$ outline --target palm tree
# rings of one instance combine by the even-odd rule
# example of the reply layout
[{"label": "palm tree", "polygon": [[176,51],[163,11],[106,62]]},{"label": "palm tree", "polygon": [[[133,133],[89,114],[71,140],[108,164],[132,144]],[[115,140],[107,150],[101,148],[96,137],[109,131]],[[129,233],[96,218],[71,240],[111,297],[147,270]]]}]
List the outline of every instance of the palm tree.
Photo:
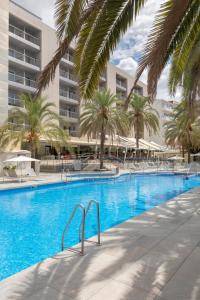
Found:
[{"label": "palm tree", "polygon": [[199,121],[195,112],[197,112],[197,109],[191,111],[190,105],[187,100],[182,100],[180,104],[179,104],[174,108],[173,112],[170,116],[170,120],[164,124],[166,129],[165,134],[166,143],[174,147],[177,145],[182,149],[183,157],[186,149],[188,155],[188,161],[189,163],[191,158],[190,156],[191,148],[198,148],[200,144],[200,134]]},{"label": "palm tree", "polygon": [[[171,95],[175,95],[178,87],[182,87],[182,92],[183,98],[188,100],[192,108],[195,98],[200,95],[200,64],[199,66],[200,58],[200,39],[193,47],[191,50],[191,44],[187,46],[190,50],[182,59],[183,61],[180,60],[180,50],[174,52],[168,81],[169,89]],[[181,66],[184,65],[184,68]]]},{"label": "palm tree", "polygon": [[128,124],[126,114],[117,108],[117,98],[108,91],[107,90],[100,92],[96,92],[94,99],[86,102],[83,106],[83,112],[80,117],[81,123],[81,134],[90,137],[100,137],[100,169],[103,169],[104,153],[106,134],[113,138],[114,135],[120,132],[124,132],[128,129]]},{"label": "palm tree", "polygon": [[[45,68],[39,81],[39,91],[47,86],[50,80],[54,78],[56,68],[74,38],[76,37],[77,44],[75,52],[76,54],[76,68],[79,74],[80,82],[81,96],[86,99],[90,99],[94,94],[98,84],[99,78],[104,69],[113,51],[116,47],[122,36],[127,30],[139,13],[141,9],[148,0],[121,0],[117,1],[113,0],[73,0],[69,1],[57,0],[56,5],[55,16],[57,35],[60,45],[51,61]],[[137,73],[136,82],[146,67],[148,70],[148,91],[150,95],[154,95],[156,90],[158,80],[163,69],[172,55],[178,55],[178,66],[181,73],[185,70],[185,66],[192,52],[198,43],[200,35],[200,4],[199,0],[165,0],[155,18],[155,21],[145,48],[144,53],[140,61],[139,68]],[[133,89],[127,100],[126,106],[128,106]],[[198,63],[196,68],[200,69],[200,64]],[[195,77],[198,77],[196,72]]]},{"label": "palm tree", "polygon": [[11,145],[12,139],[12,133],[11,135],[12,126],[9,124],[4,124],[0,126],[0,151],[4,150],[10,143]]},{"label": "palm tree", "polygon": [[179,123],[177,119],[173,116],[171,116],[171,119],[165,123],[165,128],[166,128],[165,132],[165,136],[166,144],[172,146],[172,147],[179,146],[181,151],[182,151],[182,155],[184,158],[185,151],[187,147],[187,138],[186,134],[185,129],[181,128]]},{"label": "palm tree", "polygon": [[139,147],[139,140],[141,137],[143,133],[145,126],[149,133],[153,132],[152,131],[155,133],[158,131],[159,127],[159,115],[156,109],[153,108],[148,97],[141,96],[136,94],[132,94],[128,109],[129,120],[134,129],[136,141],[136,145],[138,149]]},{"label": "palm tree", "polygon": [[[148,68],[148,91],[151,96],[155,95],[158,81],[162,72],[162,71],[169,61],[171,57],[173,62],[170,72],[174,72],[179,73],[179,77],[181,77],[186,69],[188,63],[195,49],[198,45],[200,40],[200,2],[197,0],[166,0],[161,6],[155,18],[154,24],[145,47],[143,55],[140,61],[136,79],[137,80],[145,69]],[[193,77],[193,80],[199,78],[200,63],[196,61],[192,64],[198,71]],[[195,87],[193,97],[195,100],[196,94]]]},{"label": "palm tree", "polygon": [[52,102],[48,102],[43,98],[34,98],[29,94],[22,94],[20,99],[24,108],[13,108],[10,112],[8,121],[12,119],[13,123],[9,123],[10,129],[10,137],[13,145],[24,142],[28,144],[33,157],[35,157],[39,148],[41,137],[51,143],[51,145],[57,148],[68,144],[68,135],[65,130],[60,127],[60,122],[64,122],[62,118],[55,112],[55,106]]}]

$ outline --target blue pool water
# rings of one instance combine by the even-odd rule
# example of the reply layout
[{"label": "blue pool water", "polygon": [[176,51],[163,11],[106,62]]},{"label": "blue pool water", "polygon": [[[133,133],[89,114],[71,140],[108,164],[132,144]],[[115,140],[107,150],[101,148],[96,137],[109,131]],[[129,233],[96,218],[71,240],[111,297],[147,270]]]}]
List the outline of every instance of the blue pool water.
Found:
[{"label": "blue pool water", "polygon": [[[13,274],[60,251],[61,237],[64,227],[74,207],[78,203],[87,204],[89,200],[93,199],[99,201],[100,205],[101,225],[101,232],[131,217],[138,215],[171,198],[194,187],[200,186],[200,177],[192,177],[186,180],[185,176],[177,175],[157,175],[131,175],[122,176],[115,180],[111,179],[107,179],[77,182],[64,184],[64,183],[34,188],[26,188],[0,192],[0,280]],[[78,212],[67,236],[68,241],[67,246],[78,243],[78,232],[80,216]],[[94,211],[91,210],[86,227],[87,237],[96,234],[96,227],[94,215]]]}]

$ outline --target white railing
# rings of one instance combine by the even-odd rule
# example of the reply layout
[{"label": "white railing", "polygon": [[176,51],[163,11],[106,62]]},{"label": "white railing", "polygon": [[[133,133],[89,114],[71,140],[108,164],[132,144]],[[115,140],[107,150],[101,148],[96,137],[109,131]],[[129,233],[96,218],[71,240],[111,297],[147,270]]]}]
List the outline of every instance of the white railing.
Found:
[{"label": "white railing", "polygon": [[70,61],[70,62],[74,62],[73,57],[70,53],[66,53],[63,57],[63,59]]},{"label": "white railing", "polygon": [[8,99],[8,103],[9,105],[23,107],[23,105],[21,101],[18,97],[13,96],[9,96]]},{"label": "white railing", "polygon": [[27,124],[21,124],[14,122],[8,122],[9,125],[13,126],[14,130],[16,130],[29,129],[31,127]]},{"label": "white railing", "polygon": [[76,94],[72,92],[65,90],[60,90],[60,96],[70,99],[78,101]]},{"label": "white railing", "polygon": [[78,113],[77,112],[73,112],[69,110],[64,109],[60,109],[60,115],[69,117],[70,118],[78,118]]},{"label": "white railing", "polygon": [[64,70],[60,69],[60,76],[61,76],[65,78],[69,79],[76,82],[77,81],[74,75],[75,74],[69,73],[71,72],[67,72]]},{"label": "white railing", "polygon": [[73,130],[69,130],[69,135],[73,137],[79,137],[80,133],[79,131]]},{"label": "white railing", "polygon": [[141,88],[137,88],[137,86],[134,90],[134,93],[138,95],[141,95],[142,97],[143,93],[143,89]]},{"label": "white railing", "polygon": [[18,75],[14,73],[9,72],[9,81],[11,81],[24,85],[29,87],[36,88],[37,84],[36,81],[30,79],[26,77],[19,75]]},{"label": "white railing", "polygon": [[126,89],[127,88],[125,83],[122,81],[118,79],[116,79],[116,84],[121,87]]},{"label": "white railing", "polygon": [[9,31],[14,34],[34,44],[39,45],[40,45],[40,40],[39,38],[28,33],[27,32],[20,29],[15,26],[11,25],[9,25]]},{"label": "white railing", "polygon": [[23,53],[17,51],[13,49],[9,49],[9,56],[13,57],[17,59],[32,65],[37,66],[39,67],[40,65],[40,60],[36,58],[32,57],[29,56]]}]

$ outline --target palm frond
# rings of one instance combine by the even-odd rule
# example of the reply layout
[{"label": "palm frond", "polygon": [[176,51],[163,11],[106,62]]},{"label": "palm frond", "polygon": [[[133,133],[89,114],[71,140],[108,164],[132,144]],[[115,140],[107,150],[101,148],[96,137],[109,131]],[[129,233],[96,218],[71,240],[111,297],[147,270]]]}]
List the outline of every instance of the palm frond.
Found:
[{"label": "palm frond", "polygon": [[134,15],[136,16],[146,0],[134,1],[136,0],[123,0],[119,1],[109,0],[102,0],[102,5],[99,11],[94,11],[87,20],[81,30],[79,36],[76,51],[76,66],[79,74],[81,94],[84,99],[91,98],[94,94],[101,74],[105,68],[106,64],[110,57],[110,55],[115,48],[123,33],[125,33],[130,24],[132,23]]},{"label": "palm frond", "polygon": [[136,81],[138,80],[145,68],[148,68],[148,92],[152,97],[156,94],[157,83],[162,71],[176,47],[177,44],[183,42],[185,36],[189,29],[194,18],[195,10],[191,9],[193,4],[198,4],[196,0],[168,0],[162,4],[160,9],[155,19],[154,25],[149,37],[141,61],[140,59],[139,67],[137,72]]},{"label": "palm frond", "polygon": [[45,89],[54,78],[55,76],[56,69],[60,61],[65,54],[70,45],[74,38],[76,38],[80,31],[82,26],[87,19],[93,11],[93,10],[98,8],[101,4],[100,0],[93,1],[89,6],[88,1],[84,0],[73,0],[69,1],[63,0],[57,0],[56,5],[56,19],[57,33],[59,40],[60,44],[54,55],[52,59],[45,67],[40,76],[38,81],[37,96],[41,93],[42,89]]}]

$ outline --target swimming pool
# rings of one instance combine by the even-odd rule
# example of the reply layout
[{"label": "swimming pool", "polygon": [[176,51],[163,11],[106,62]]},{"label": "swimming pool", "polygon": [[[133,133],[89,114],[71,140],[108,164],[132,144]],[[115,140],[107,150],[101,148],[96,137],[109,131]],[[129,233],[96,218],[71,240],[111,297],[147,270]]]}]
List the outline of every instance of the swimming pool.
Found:
[{"label": "swimming pool", "polygon": [[[186,180],[185,176],[177,175],[163,175],[145,174],[143,175],[128,175],[122,176],[117,179],[104,179],[88,181],[84,181],[46,185],[33,188],[24,188],[4,191],[0,191],[0,280],[13,274],[60,251],[61,241],[61,236],[65,225],[74,207],[78,203],[87,204],[89,200],[93,199],[99,201],[100,205],[101,225],[101,232],[131,217],[138,215],[171,198],[196,186],[200,186],[200,177],[192,177]],[[78,242],[79,214],[78,212],[67,236],[69,241],[68,246],[74,245]],[[97,233],[93,210],[91,210],[86,227],[87,238]]]}]

